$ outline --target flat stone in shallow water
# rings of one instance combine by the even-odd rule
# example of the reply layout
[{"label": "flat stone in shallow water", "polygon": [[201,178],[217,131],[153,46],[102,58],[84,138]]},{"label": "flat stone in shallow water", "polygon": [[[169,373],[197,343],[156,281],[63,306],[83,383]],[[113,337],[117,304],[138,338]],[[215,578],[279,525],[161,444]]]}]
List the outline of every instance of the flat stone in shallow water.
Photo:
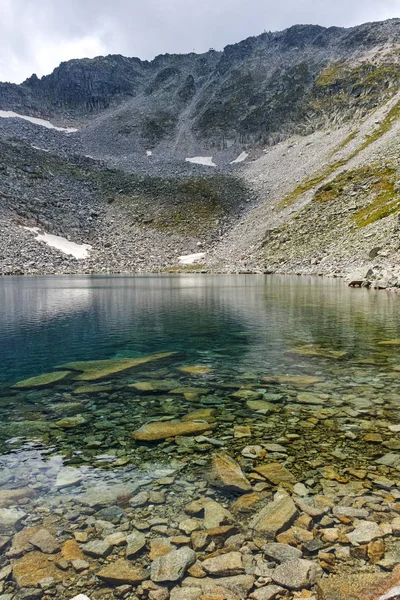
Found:
[{"label": "flat stone in shallow water", "polygon": [[251,490],[251,484],[245,476],[238,463],[225,452],[218,452],[213,455],[211,470],[209,477],[210,481],[214,486],[222,488],[226,490],[244,492]]},{"label": "flat stone in shallow water", "polygon": [[352,532],[347,534],[347,537],[353,545],[368,543],[376,539],[383,537],[384,534],[378,524],[372,521],[360,521],[356,527]]},{"label": "flat stone in shallow water", "polygon": [[32,536],[29,541],[33,546],[37,548],[42,552],[48,554],[53,554],[59,551],[60,547],[58,542],[54,536],[49,533],[46,529],[42,528],[35,532]]},{"label": "flat stone in shallow water", "polygon": [[293,483],[297,480],[292,473],[282,465],[279,463],[269,463],[269,464],[257,466],[254,470],[257,473],[261,475],[270,482],[275,485],[278,485],[284,483]]},{"label": "flat stone in shallow water", "polygon": [[31,586],[36,587],[42,579],[52,578],[57,583],[69,578],[69,574],[57,568],[55,564],[47,556],[41,552],[34,551],[28,553],[20,559],[12,561],[13,573],[13,577],[19,587],[25,587]]},{"label": "flat stone in shallow water", "polygon": [[61,429],[71,429],[82,426],[83,425],[87,423],[86,419],[81,415],[76,415],[78,416],[71,417],[67,417],[56,422],[56,425]]},{"label": "flat stone in shallow water", "polygon": [[242,554],[239,552],[230,552],[228,553],[206,559],[201,563],[202,568],[211,575],[216,576],[231,576],[240,574],[244,572],[244,568],[242,558]]},{"label": "flat stone in shallow water", "polygon": [[303,393],[298,394],[297,397],[296,401],[301,404],[314,405],[323,405],[326,401],[327,400],[319,395],[310,393],[303,392]]},{"label": "flat stone in shallow water", "polygon": [[183,417],[182,420],[183,422],[201,420],[211,422],[215,421],[215,416],[217,413],[217,409],[209,409],[205,408],[203,409],[199,409],[188,414]]},{"label": "flat stone in shallow water", "polygon": [[276,410],[276,406],[273,404],[264,400],[248,400],[246,403],[247,408],[254,411],[267,413],[268,412],[272,412]]},{"label": "flat stone in shallow water", "polygon": [[[218,599],[218,592],[215,592],[216,588],[220,590],[219,595],[221,598],[221,590],[227,590],[235,594],[235,598],[246,600],[250,591],[254,584],[254,577],[250,575],[235,575],[237,576],[225,577],[219,577],[216,579],[209,577],[198,578],[190,577],[185,578],[182,582],[182,589],[193,588],[200,588],[203,594],[211,594],[216,593]],[[183,596],[182,600],[186,600]]]},{"label": "flat stone in shallow water", "polygon": [[250,595],[250,600],[274,600],[279,596],[286,595],[286,590],[280,586],[274,585],[268,585],[257,590]]},{"label": "flat stone in shallow water", "polygon": [[12,387],[20,389],[31,388],[35,388],[46,387],[51,385],[64,379],[69,375],[71,375],[71,371],[57,371],[53,372],[47,373],[41,375],[24,380],[17,383]]},{"label": "flat stone in shallow water", "polygon": [[212,372],[212,369],[209,367],[200,365],[196,365],[194,366],[182,366],[178,368],[178,372],[179,371],[186,374],[193,375],[204,375],[208,374]]},{"label": "flat stone in shallow water", "polygon": [[132,496],[138,490],[138,485],[134,484],[116,484],[112,486],[94,486],[90,488],[84,493],[75,498],[81,503],[95,509],[99,509],[105,507],[109,507],[115,504],[119,504],[124,505],[128,503]]},{"label": "flat stone in shallow water", "polygon": [[192,550],[190,548],[184,547],[169,553],[154,560],[151,566],[151,580],[158,583],[167,582],[172,582],[180,580],[183,576],[188,567],[194,564],[196,560],[196,553]]},{"label": "flat stone in shallow water", "polygon": [[294,386],[298,386],[307,387],[323,381],[323,379],[319,377],[302,375],[285,375],[287,376],[266,377],[262,379],[266,383],[270,383],[291,384]]},{"label": "flat stone in shallow water", "polygon": [[166,352],[136,358],[126,358],[90,361],[73,362],[61,365],[57,368],[81,372],[82,373],[74,378],[79,381],[91,381],[101,379],[110,375],[124,371],[140,365],[170,357],[176,354],[175,352]]},{"label": "flat stone in shallow water", "polygon": [[296,548],[293,547],[286,544],[274,543],[270,543],[263,546],[263,551],[266,557],[281,563],[297,559],[302,558],[302,552]]},{"label": "flat stone in shallow water", "polygon": [[144,425],[139,429],[133,432],[134,439],[138,441],[156,441],[179,436],[193,435],[207,431],[216,427],[217,425],[203,422],[188,421],[186,422],[154,422]]},{"label": "flat stone in shallow water", "polygon": [[23,488],[9,490],[0,490],[0,508],[7,508],[17,504],[21,501],[29,498],[33,498],[36,494],[36,491],[32,488],[27,487]]},{"label": "flat stone in shallow water", "polygon": [[396,567],[391,574],[371,573],[341,575],[337,575],[327,578],[319,579],[317,583],[318,595],[319,600],[396,600],[396,595],[391,594],[400,584],[400,567]]},{"label": "flat stone in shallow water", "polygon": [[55,482],[55,487],[61,489],[66,487],[70,487],[76,485],[81,482],[82,478],[82,474],[78,469],[71,467],[66,467],[60,471],[57,475],[56,484]]},{"label": "flat stone in shallow water", "polygon": [[146,545],[146,539],[145,535],[137,531],[127,536],[126,541],[127,545],[126,552],[126,559],[130,559],[137,555]]},{"label": "flat stone in shallow water", "polygon": [[277,497],[258,513],[254,517],[250,524],[250,528],[259,535],[263,536],[267,539],[274,540],[277,534],[286,529],[287,529],[298,514],[296,506],[290,496]]},{"label": "flat stone in shallow water", "polygon": [[317,357],[335,359],[342,359],[349,355],[346,351],[341,351],[330,349],[325,348],[315,345],[304,345],[288,350],[286,354],[291,354],[303,356]]},{"label": "flat stone in shallow water", "polygon": [[0,508],[0,533],[5,532],[13,528],[18,524],[26,517],[26,513],[19,509],[15,508]]},{"label": "flat stone in shallow water", "polygon": [[74,560],[83,560],[85,557],[77,542],[71,539],[64,542],[61,549],[61,554],[64,559],[71,562]]},{"label": "flat stone in shallow water", "polygon": [[94,540],[89,542],[82,547],[83,552],[88,555],[97,558],[104,558],[108,556],[112,552],[113,548],[112,544],[111,544],[105,540]]},{"label": "flat stone in shallow water", "polygon": [[299,559],[289,561],[285,562],[277,567],[273,572],[272,577],[273,581],[279,585],[292,590],[298,590],[311,587],[316,581],[317,577],[322,575],[322,570],[318,563],[309,560]]},{"label": "flat stone in shallow water", "polygon": [[98,385],[94,384],[95,385],[87,385],[76,387],[73,391],[74,394],[84,394],[88,395],[102,393],[107,393],[112,392],[114,388],[112,386],[99,384]]},{"label": "flat stone in shallow water", "polygon": [[128,388],[132,388],[141,393],[165,392],[168,392],[178,387],[179,383],[177,381],[159,380],[152,381],[139,381],[128,385]]},{"label": "flat stone in shallow water", "polygon": [[236,399],[245,400],[258,400],[262,399],[262,394],[254,390],[245,389],[241,389],[231,394],[231,397]]},{"label": "flat stone in shallow water", "polygon": [[148,572],[144,569],[140,567],[135,567],[129,562],[122,559],[108,565],[97,573],[97,577],[108,583],[115,585],[123,585],[121,584],[135,585],[145,580],[148,576]]}]

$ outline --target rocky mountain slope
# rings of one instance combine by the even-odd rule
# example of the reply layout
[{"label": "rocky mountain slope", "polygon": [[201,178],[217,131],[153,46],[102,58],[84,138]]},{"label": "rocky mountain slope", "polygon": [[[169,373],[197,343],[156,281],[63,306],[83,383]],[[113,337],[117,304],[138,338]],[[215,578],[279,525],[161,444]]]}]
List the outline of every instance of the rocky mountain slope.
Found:
[{"label": "rocky mountain slope", "polygon": [[[56,272],[130,272],[178,268],[180,255],[205,253],[195,268],[219,271],[277,271],[342,275],[361,266],[372,281],[380,278],[382,287],[395,284],[398,278],[400,193],[398,182],[398,136],[400,109],[400,19],[347,29],[300,25],[278,33],[265,33],[218,51],[211,50],[203,55],[162,55],[149,62],[117,55],[64,62],[52,74],[39,79],[34,75],[20,85],[0,83],[0,117],[0,139],[0,273]],[[88,260],[77,260],[36,240],[32,232],[21,227],[35,227],[93,246]],[[76,128],[72,133],[16,118],[6,111],[49,120],[53,125]]]}]

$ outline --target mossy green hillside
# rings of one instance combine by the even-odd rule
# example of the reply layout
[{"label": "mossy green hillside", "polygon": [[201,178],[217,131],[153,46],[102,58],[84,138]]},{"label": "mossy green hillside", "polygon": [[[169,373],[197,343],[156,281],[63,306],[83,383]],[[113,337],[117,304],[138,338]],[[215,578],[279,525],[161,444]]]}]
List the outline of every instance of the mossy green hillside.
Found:
[{"label": "mossy green hillside", "polygon": [[[293,191],[286,195],[279,205],[283,208],[294,204],[299,197],[322,183],[338,169],[354,158],[371,145],[377,141],[390,131],[393,126],[400,118],[400,102],[396,102],[383,119],[376,127],[374,131],[364,139],[364,140],[351,154],[344,159],[340,159],[330,164],[309,178],[300,183]],[[358,136],[358,131],[352,131],[333,152],[332,156],[345,147]]]},{"label": "mossy green hillside", "polygon": [[380,64],[365,62],[353,68],[343,60],[330,65],[319,74],[312,88],[310,96],[310,105],[315,111],[330,114],[335,111],[342,110],[342,116],[350,118],[355,109],[372,109],[379,106],[397,92],[400,82],[400,64],[396,62],[384,62]]},{"label": "mossy green hillside", "polygon": [[356,194],[359,199],[370,199],[367,205],[357,211],[352,217],[353,222],[359,227],[364,227],[390,215],[400,210],[400,195],[396,188],[397,170],[393,165],[367,165],[351,171],[339,174],[335,179],[318,189],[314,197],[315,201],[322,203],[341,200],[351,194]]}]

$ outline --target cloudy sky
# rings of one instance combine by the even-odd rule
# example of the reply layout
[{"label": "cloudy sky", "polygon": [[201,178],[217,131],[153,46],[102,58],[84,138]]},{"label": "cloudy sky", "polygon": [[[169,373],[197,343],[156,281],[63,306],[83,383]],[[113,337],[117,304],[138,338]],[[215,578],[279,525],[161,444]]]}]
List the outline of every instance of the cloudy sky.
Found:
[{"label": "cloudy sky", "polygon": [[280,0],[0,0],[0,81],[20,82],[35,72],[39,76],[49,73],[62,61],[72,58],[91,57],[101,54],[118,53],[150,60],[157,54],[197,51],[202,52],[210,48],[221,49],[226,45],[260,33],[264,30],[280,30],[297,23],[350,26],[366,22],[400,16],[400,0]]}]

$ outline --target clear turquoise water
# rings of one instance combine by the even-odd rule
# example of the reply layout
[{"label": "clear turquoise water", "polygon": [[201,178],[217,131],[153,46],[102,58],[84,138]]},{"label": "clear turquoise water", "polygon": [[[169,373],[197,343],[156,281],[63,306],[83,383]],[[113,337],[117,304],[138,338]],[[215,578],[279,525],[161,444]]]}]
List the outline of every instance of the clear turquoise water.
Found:
[{"label": "clear turquoise water", "polygon": [[12,384],[20,379],[40,374],[61,363],[74,360],[88,360],[140,355],[165,350],[180,350],[190,359],[210,361],[218,368],[260,369],[278,366],[287,349],[298,343],[315,343],[350,352],[352,357],[367,358],[377,352],[377,341],[400,337],[400,297],[382,292],[348,289],[341,281],[279,276],[235,276],[179,275],[172,276],[114,277],[48,277],[6,278],[0,279],[0,385]]},{"label": "clear turquoise water", "polygon": [[[395,420],[395,400],[400,394],[399,346],[383,346],[378,342],[400,338],[400,297],[384,292],[348,289],[342,281],[280,276],[231,276],[178,275],[174,276],[100,277],[64,277],[2,278],[0,284],[0,451],[7,453],[33,441],[42,449],[50,448],[72,461],[92,464],[101,449],[133,460],[137,449],[132,439],[132,431],[149,420],[181,417],[189,411],[206,406],[215,406],[227,412],[232,419],[257,418],[241,403],[234,402],[226,390],[231,386],[259,389],[267,396],[279,392],[283,421],[287,407],[304,389],[293,384],[279,385],[264,382],[262,378],[286,375],[317,375],[322,381],[309,391],[325,394],[324,408],[345,404],[363,418]],[[66,362],[141,356],[159,352],[177,352],[170,358],[104,378],[111,390],[96,394],[76,394],[76,388],[81,384],[72,377],[47,388],[16,390],[11,386],[22,379],[45,373]],[[183,386],[205,386],[208,394],[191,401],[167,392],[142,395],[128,387],[133,381],[172,380]],[[79,413],[86,423],[66,433],[56,425],[58,420]],[[209,374],[194,376],[178,371],[182,365],[205,365],[211,369]],[[292,349],[311,344],[322,356],[293,355]],[[347,352],[341,361],[323,355],[323,350]],[[94,432],[99,445],[92,450],[87,436]]]}]

